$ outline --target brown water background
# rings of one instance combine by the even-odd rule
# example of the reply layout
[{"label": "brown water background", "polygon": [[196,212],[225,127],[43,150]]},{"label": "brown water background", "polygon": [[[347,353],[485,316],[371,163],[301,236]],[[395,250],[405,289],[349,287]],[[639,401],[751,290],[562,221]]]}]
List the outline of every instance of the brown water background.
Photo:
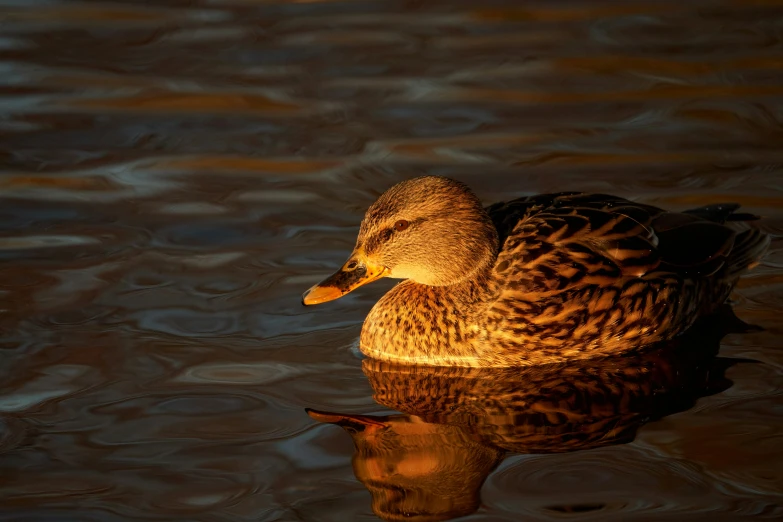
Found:
[{"label": "brown water background", "polygon": [[[544,2],[369,0],[280,2],[263,0],[127,1],[2,0],[0,15],[0,521],[88,520],[309,521],[375,520],[366,488],[352,475],[350,440],[338,427],[314,423],[304,407],[366,414],[387,411],[374,402],[355,345],[364,315],[389,284],[378,283],[331,304],[304,309],[300,293],[339,265],[350,250],[364,210],[388,185],[421,172],[451,176],[469,183],[486,203],[545,191],[578,190],[607,192],[674,209],[733,200],[764,217],[757,225],[777,237],[762,265],[742,280],[732,300],[738,317],[765,330],[726,336],[720,356],[754,360],[729,367],[730,389],[698,400],[693,408],[645,425],[630,444],[559,455],[511,455],[491,474],[482,488],[482,507],[469,520],[734,520],[783,518],[783,242],[783,1],[574,1]],[[600,512],[564,514],[546,506],[603,502]]]}]

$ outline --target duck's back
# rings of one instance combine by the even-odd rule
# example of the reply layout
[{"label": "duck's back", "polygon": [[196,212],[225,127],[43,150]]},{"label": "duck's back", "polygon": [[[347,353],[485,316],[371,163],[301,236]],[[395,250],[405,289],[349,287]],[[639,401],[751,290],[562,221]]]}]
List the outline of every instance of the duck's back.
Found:
[{"label": "duck's back", "polygon": [[486,315],[486,332],[494,353],[490,358],[512,358],[532,363],[611,353],[673,337],[725,301],[741,272],[760,259],[770,239],[755,229],[738,230],[724,223],[754,218],[747,214],[737,214],[738,204],[715,205],[678,213],[612,196],[598,194],[564,193],[541,195],[493,205],[487,209],[498,230],[502,247],[493,274],[499,286],[498,297]]}]

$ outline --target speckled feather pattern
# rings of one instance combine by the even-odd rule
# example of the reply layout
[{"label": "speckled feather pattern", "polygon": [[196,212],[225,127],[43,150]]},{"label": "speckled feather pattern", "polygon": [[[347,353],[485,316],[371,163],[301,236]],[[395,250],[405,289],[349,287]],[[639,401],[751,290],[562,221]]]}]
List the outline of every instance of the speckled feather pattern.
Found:
[{"label": "speckled feather pattern", "polygon": [[737,205],[698,209],[684,213],[674,213],[612,196],[590,194],[566,193],[536,196],[497,204],[486,209],[497,231],[501,246],[493,265],[454,285],[430,286],[404,280],[378,302],[367,317],[361,335],[361,350],[377,360],[416,364],[472,366],[506,366],[547,363],[623,352],[671,338],[686,330],[699,316],[709,313],[727,299],[741,271],[762,255],[769,238],[752,229],[739,233],[720,222],[728,218]]}]

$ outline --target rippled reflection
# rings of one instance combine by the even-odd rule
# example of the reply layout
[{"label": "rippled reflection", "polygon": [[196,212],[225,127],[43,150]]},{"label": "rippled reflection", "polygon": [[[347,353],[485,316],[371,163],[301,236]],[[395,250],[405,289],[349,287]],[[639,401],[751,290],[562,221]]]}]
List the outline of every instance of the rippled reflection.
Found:
[{"label": "rippled reflection", "polygon": [[532,367],[499,369],[405,366],[365,359],[362,365],[378,403],[404,414],[379,416],[342,414],[308,409],[310,416],[321,422],[338,424],[350,434],[356,447],[352,465],[356,476],[372,494],[372,510],[385,520],[443,520],[473,513],[480,504],[479,492],[483,482],[507,452],[526,453],[556,453],[578,451],[631,442],[641,425],[691,407],[699,397],[721,392],[730,386],[723,372],[738,361],[716,357],[721,337],[730,331],[747,331],[748,326],[738,320],[727,305],[720,316],[707,318],[682,337],[640,355]]}]

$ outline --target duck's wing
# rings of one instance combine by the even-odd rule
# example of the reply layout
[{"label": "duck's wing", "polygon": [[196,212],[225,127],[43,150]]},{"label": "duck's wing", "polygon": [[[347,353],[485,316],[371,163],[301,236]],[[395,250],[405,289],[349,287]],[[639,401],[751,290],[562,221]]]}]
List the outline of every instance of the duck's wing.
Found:
[{"label": "duck's wing", "polygon": [[[732,259],[740,259],[735,248],[736,231],[722,224],[736,209],[737,205],[722,205],[718,210],[707,207],[683,213],[667,212],[659,208],[608,195],[575,193],[559,193],[520,199],[491,206],[487,210],[498,228],[502,243],[501,251],[495,268],[498,279],[505,281],[507,291],[534,292],[539,295],[588,284],[610,285],[621,279],[641,277],[654,272],[687,277],[712,275],[726,268]],[[743,260],[757,253],[758,242],[746,237],[754,248],[744,248]]]}]

